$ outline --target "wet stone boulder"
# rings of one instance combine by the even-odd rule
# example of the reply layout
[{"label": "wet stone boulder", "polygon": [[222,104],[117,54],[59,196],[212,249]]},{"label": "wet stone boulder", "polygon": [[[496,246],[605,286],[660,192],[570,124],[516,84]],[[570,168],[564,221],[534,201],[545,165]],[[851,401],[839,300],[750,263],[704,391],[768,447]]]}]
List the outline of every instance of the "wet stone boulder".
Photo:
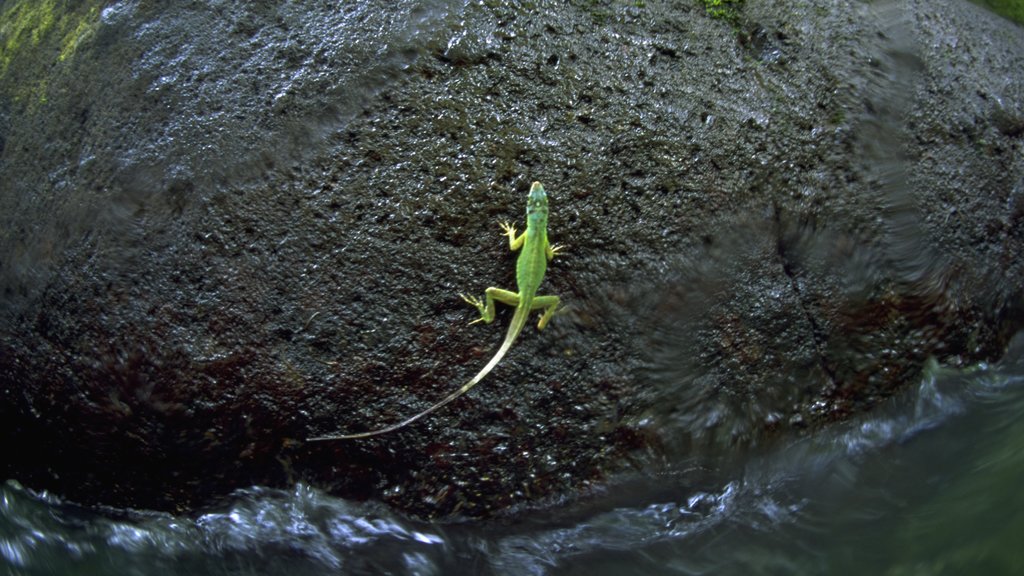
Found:
[{"label": "wet stone boulder", "polygon": [[[513,3],[410,0],[385,4],[171,3],[4,4],[0,76],[0,425],[8,450],[3,476],[86,503],[191,511],[246,486],[309,483],[348,498],[376,500],[421,518],[484,517],[562,503],[632,476],[720,468],[779,438],[808,433],[872,408],[919,379],[927,362],[961,366],[999,358],[1022,321],[1024,185],[1024,38],[1018,26],[967,2],[798,3],[748,0],[724,20],[686,2]],[[497,223],[520,220],[532,180],[544,182],[552,201],[549,234],[568,248],[552,262],[541,292],[561,295],[566,307],[542,333],[529,326],[504,361],[473,391],[408,428],[365,440],[310,443],[311,436],[386,427],[433,404],[473,376],[498,348],[512,311],[501,310],[494,325],[468,324],[477,314],[457,296],[514,286],[514,259]]]}]

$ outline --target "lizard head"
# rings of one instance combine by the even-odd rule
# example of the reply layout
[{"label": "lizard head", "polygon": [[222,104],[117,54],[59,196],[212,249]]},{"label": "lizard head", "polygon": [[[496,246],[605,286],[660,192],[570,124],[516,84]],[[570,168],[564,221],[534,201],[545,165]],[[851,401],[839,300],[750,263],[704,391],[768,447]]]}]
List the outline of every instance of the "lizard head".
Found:
[{"label": "lizard head", "polygon": [[533,182],[529,192],[527,206],[527,217],[528,221],[535,221],[541,219],[546,221],[548,213],[548,203],[546,194],[543,185],[539,182]]}]

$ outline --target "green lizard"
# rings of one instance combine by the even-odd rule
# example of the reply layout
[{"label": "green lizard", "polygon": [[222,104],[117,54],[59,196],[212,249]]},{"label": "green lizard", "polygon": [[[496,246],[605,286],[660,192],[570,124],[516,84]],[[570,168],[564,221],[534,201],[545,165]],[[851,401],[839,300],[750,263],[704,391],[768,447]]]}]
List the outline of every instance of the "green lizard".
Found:
[{"label": "green lizard", "polygon": [[548,262],[561,250],[561,246],[550,244],[547,236],[548,204],[546,193],[540,182],[534,182],[529,191],[526,213],[526,231],[517,236],[515,227],[505,223],[501,224],[512,251],[520,250],[516,267],[517,293],[493,287],[486,288],[484,303],[472,296],[459,295],[468,303],[476,307],[481,317],[471,323],[481,322],[491,323],[495,316],[495,301],[515,307],[515,311],[502,344],[492,358],[472,379],[440,401],[417,414],[391,426],[371,431],[344,435],[331,435],[311,438],[310,441],[334,440],[363,438],[387,433],[404,427],[445,406],[478,384],[503,358],[512,346],[526,324],[530,312],[544,309],[537,326],[539,330],[543,330],[559,306],[560,300],[558,296],[536,294],[545,274]]}]

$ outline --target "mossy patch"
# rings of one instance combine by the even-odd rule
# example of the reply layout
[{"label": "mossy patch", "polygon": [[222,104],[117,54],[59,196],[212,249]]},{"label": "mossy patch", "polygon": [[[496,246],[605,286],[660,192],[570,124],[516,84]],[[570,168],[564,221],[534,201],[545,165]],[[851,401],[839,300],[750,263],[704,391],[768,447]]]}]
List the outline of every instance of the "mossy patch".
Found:
[{"label": "mossy patch", "polygon": [[99,21],[101,1],[97,0],[81,3],[56,0],[21,0],[6,3],[0,11],[0,93],[18,100],[45,101],[49,74],[55,65],[66,61],[73,56],[79,45],[93,33]]},{"label": "mossy patch", "polygon": [[1024,25],[1024,0],[973,0],[977,3],[1019,24]]},{"label": "mossy patch", "polygon": [[707,14],[713,18],[725,21],[733,25],[737,24],[739,20],[739,11],[742,6],[743,0],[698,0],[698,3],[704,7]]}]

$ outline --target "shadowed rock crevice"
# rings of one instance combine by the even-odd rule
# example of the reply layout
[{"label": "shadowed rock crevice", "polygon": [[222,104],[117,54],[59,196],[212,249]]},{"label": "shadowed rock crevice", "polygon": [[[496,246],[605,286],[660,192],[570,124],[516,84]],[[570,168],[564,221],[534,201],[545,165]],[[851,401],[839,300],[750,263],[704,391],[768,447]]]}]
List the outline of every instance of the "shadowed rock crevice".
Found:
[{"label": "shadowed rock crevice", "polygon": [[829,380],[830,389],[835,390],[838,386],[835,373],[825,352],[827,345],[827,341],[825,331],[818,323],[817,317],[804,303],[800,288],[798,274],[795,268],[797,264],[790,257],[787,242],[787,234],[783,224],[783,218],[780,207],[776,204],[773,208],[773,219],[776,232],[776,252],[783,271],[790,281],[791,288],[796,297],[805,320],[809,326],[811,334],[814,340],[813,345],[820,358],[822,370]]}]

